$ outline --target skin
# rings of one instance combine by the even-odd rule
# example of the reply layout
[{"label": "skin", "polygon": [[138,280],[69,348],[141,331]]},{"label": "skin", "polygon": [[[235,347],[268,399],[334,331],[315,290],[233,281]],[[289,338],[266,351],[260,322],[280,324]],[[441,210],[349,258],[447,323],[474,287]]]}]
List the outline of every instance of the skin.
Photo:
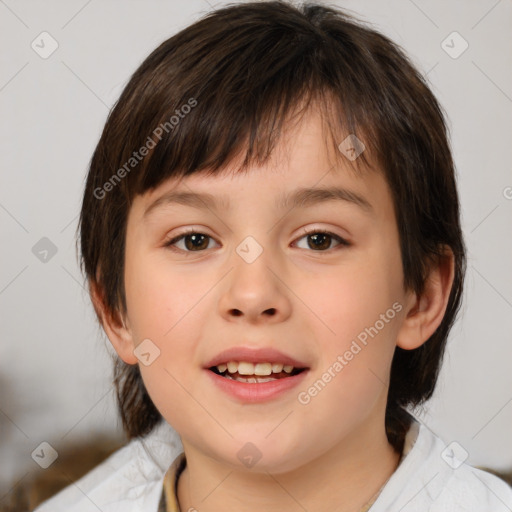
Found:
[{"label": "skin", "polygon": [[[396,346],[412,350],[426,341],[442,321],[453,279],[453,259],[450,255],[431,271],[422,297],[404,289],[398,232],[390,190],[380,170],[354,173],[344,156],[328,146],[321,119],[312,111],[285,133],[267,164],[251,167],[247,173],[232,174],[227,168],[217,175],[195,174],[180,180],[172,179],[135,199],[128,217],[125,268],[127,313],[120,324],[104,312],[103,327],[120,357],[128,364],[139,364],[133,348],[149,337],[161,353],[150,366],[140,365],[143,380],[155,405],[182,438],[187,464],[177,486],[181,511],[193,507],[200,512],[227,510],[357,512],[381,487],[397,467],[399,456],[386,439],[384,417],[391,361]],[[241,403],[214,386],[202,366],[222,350],[233,346],[274,347],[306,363],[310,371],[300,386],[262,404]],[[307,390],[350,346],[352,341],[398,301],[403,308],[307,405],[298,402],[298,393]],[[279,209],[274,205],[278,196],[297,187],[341,186],[362,195],[373,207],[370,213],[348,201],[330,201],[305,208]],[[228,192],[230,209],[219,203],[217,210],[172,204],[158,206],[144,219],[144,210],[154,201],[170,190],[207,192],[219,197]],[[175,244],[175,252],[164,244],[190,227],[209,236],[199,250],[186,252],[185,239]],[[305,229],[325,229],[349,241],[350,246],[340,245],[333,237],[319,251],[303,233]],[[248,236],[252,236],[264,250],[250,265],[237,254],[236,247]],[[243,466],[236,454],[250,440],[263,456],[251,469]],[[100,308],[99,295],[93,292],[93,299]]]}]

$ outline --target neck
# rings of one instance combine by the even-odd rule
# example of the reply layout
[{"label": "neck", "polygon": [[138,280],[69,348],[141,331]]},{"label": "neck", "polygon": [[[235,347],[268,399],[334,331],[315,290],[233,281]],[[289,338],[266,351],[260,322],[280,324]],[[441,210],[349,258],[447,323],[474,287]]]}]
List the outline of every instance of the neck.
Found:
[{"label": "neck", "polygon": [[378,492],[395,470],[401,456],[395,452],[387,440],[384,428],[377,429],[373,421],[360,426],[356,434],[344,439],[330,450],[304,465],[286,473],[257,472],[253,470],[236,469],[206,456],[184,441],[187,466],[179,478],[177,493],[181,511],[195,510],[210,512],[222,510],[234,510],[245,512],[265,510],[269,512],[295,511],[324,512],[359,512]]}]

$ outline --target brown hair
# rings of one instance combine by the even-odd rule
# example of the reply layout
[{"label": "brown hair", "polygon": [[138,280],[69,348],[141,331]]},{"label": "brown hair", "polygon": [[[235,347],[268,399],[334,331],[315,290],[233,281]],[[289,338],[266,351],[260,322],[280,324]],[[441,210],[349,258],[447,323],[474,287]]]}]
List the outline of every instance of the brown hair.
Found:
[{"label": "brown hair", "polygon": [[[90,163],[79,224],[82,265],[90,285],[100,290],[105,310],[115,318],[126,313],[123,277],[127,215],[134,197],[160,185],[167,178],[189,175],[202,169],[211,174],[228,165],[237,156],[246,154],[239,172],[254,162],[263,163],[270,157],[283,125],[299,105],[309,106],[314,99],[329,123],[333,143],[341,143],[340,133],[357,135],[377,161],[391,189],[399,231],[405,288],[421,294],[430,264],[442,256],[447,245],[454,254],[455,275],[444,320],[424,345],[410,352],[396,347],[391,372],[385,424],[389,441],[399,451],[410,420],[403,407],[418,405],[432,396],[449,331],[460,307],[466,263],[454,169],[443,111],[425,81],[400,48],[384,36],[337,8],[313,4],[296,7],[284,2],[256,2],[231,5],[212,12],[158,46],[136,70],[110,114]],[[117,359],[114,377],[123,427],[130,438],[147,434],[161,419],[145,388],[137,365],[128,365]]]}]

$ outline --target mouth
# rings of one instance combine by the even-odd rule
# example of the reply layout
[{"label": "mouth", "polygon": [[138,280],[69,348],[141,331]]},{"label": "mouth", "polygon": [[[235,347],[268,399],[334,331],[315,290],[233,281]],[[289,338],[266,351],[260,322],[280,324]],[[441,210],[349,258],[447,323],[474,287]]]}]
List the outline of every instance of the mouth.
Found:
[{"label": "mouth", "polygon": [[227,379],[247,383],[263,383],[292,377],[301,373],[308,368],[302,367],[296,367],[292,365],[286,365],[282,363],[260,362],[255,363],[244,361],[228,361],[224,363],[209,367],[209,370],[218,375]]},{"label": "mouth", "polygon": [[269,347],[254,348],[241,346],[227,349],[209,361],[204,367],[215,387],[240,403],[260,403],[286,396],[304,380],[310,369],[306,364],[276,349]]}]

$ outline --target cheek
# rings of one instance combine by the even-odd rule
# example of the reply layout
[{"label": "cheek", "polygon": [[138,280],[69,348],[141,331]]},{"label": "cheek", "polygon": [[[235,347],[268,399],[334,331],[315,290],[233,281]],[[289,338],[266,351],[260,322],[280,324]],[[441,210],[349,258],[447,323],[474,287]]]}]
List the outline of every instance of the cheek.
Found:
[{"label": "cheek", "polygon": [[[364,259],[360,259],[351,265],[332,267],[332,271],[322,271],[314,277],[304,277],[296,283],[295,289],[309,310],[316,318],[318,341],[339,350],[360,334],[363,339],[365,330],[377,324],[378,331],[388,332],[394,329],[396,314],[392,304],[402,299],[400,266],[395,261],[385,260],[381,257],[372,257],[371,253]],[[384,314],[384,325],[381,319]]]},{"label": "cheek", "polygon": [[179,333],[184,331],[190,333],[197,329],[199,304],[206,295],[211,286],[204,277],[192,272],[187,268],[170,265],[163,255],[158,254],[153,257],[134,254],[131,259],[127,259],[125,280],[128,315],[130,319],[132,329],[138,338],[152,337],[162,341],[162,346],[168,345],[170,339],[179,337]]},{"label": "cheek", "polygon": [[333,268],[331,273],[322,274],[303,288],[301,293],[307,298],[307,303],[321,321],[316,330],[320,356],[319,367],[315,369],[315,378],[320,379],[305,399],[314,398],[317,413],[323,416],[331,414],[343,417],[348,410],[353,411],[358,418],[370,409],[386,390],[389,381],[390,367],[396,344],[396,338],[400,325],[403,298],[401,260],[397,242],[392,237],[388,237],[389,242],[384,238],[346,265]]},{"label": "cheek", "polygon": [[211,301],[211,290],[219,280],[218,276],[198,272],[194,269],[170,265],[164,254],[143,255],[135,252],[127,259],[125,280],[128,315],[135,346],[148,338],[156,346],[155,351],[158,355],[150,365],[139,365],[147,389],[156,405],[164,407],[172,395],[173,402],[182,400],[190,404],[190,397],[184,390],[193,391],[195,372],[199,372],[201,364],[198,346],[204,337],[214,307]]}]

